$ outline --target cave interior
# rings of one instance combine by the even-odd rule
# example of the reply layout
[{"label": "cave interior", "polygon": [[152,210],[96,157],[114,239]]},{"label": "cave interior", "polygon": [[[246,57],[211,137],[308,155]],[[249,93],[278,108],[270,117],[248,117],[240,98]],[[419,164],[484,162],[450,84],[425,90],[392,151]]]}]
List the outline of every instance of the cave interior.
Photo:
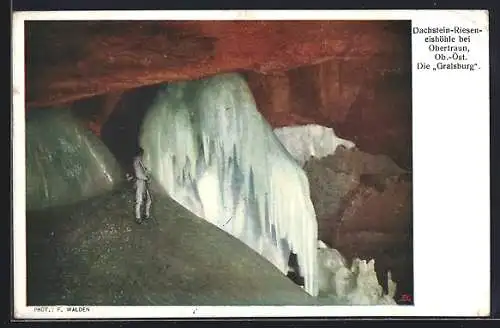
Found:
[{"label": "cave interior", "polygon": [[[244,76],[252,92],[259,111],[273,128],[296,125],[317,124],[332,128],[338,136],[355,142],[358,150],[370,157],[366,159],[346,158],[354,166],[364,167],[382,165],[378,162],[381,155],[389,159],[405,172],[392,180],[376,172],[362,175],[355,188],[341,197],[341,212],[331,213],[324,209],[318,219],[321,238],[350,259],[357,257],[376,258],[377,274],[383,275],[390,268],[400,287],[399,293],[412,294],[413,288],[411,177],[412,167],[412,111],[410,21],[31,21],[26,23],[25,63],[26,67],[26,110],[58,106],[67,106],[87,129],[100,138],[126,170],[130,169],[131,160],[138,143],[138,136],[142,120],[160,84],[178,81],[198,79],[226,72],[239,72]],[[334,224],[338,221],[346,221],[341,227]],[[316,187],[313,179],[311,189]]]}]

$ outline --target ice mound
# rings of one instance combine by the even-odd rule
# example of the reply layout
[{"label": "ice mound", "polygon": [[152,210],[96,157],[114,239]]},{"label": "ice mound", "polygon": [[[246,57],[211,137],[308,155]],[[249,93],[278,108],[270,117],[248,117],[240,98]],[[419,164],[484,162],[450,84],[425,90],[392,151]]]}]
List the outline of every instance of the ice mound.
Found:
[{"label": "ice mound", "polygon": [[314,209],[310,199],[309,184],[305,173],[280,142],[269,125],[257,110],[252,94],[243,78],[237,74],[224,74],[199,80],[178,82],[162,86],[147,113],[141,129],[141,144],[145,151],[144,160],[155,178],[172,198],[192,212],[239,239],[274,264],[283,274],[287,273],[289,256],[292,251],[297,254],[300,274],[304,277],[305,289],[311,295],[317,295],[317,224]]},{"label": "ice mound", "polygon": [[291,155],[303,166],[310,157],[322,158],[334,153],[338,146],[343,146],[348,149],[355,147],[355,143],[351,141],[337,137],[333,129],[315,124],[288,126],[274,129],[274,132]]},{"label": "ice mound", "polygon": [[319,293],[320,297],[326,297],[332,300],[334,304],[345,305],[395,305],[394,297],[396,292],[396,284],[391,278],[391,273],[388,271],[388,293],[383,295],[383,288],[379,285],[375,270],[375,260],[368,261],[355,258],[350,269],[347,266],[346,261],[340,253],[336,250],[328,247],[320,241],[318,247],[318,265]]},{"label": "ice mound", "polygon": [[121,169],[113,156],[99,138],[84,128],[77,119],[73,117],[69,109],[63,108],[55,108],[51,109],[35,109],[28,111],[26,119],[26,206],[28,210],[40,209],[55,206],[72,204],[91,197],[96,196],[112,189],[117,181],[122,178]]}]

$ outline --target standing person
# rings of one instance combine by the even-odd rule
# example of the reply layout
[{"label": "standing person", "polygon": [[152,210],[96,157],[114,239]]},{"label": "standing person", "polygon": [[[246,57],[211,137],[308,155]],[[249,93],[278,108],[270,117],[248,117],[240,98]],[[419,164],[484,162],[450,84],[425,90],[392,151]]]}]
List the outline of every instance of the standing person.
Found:
[{"label": "standing person", "polygon": [[[152,201],[149,190],[148,191],[149,172],[143,163],[142,158],[144,151],[140,146],[136,155],[133,159],[133,165],[135,177],[136,198],[135,203],[135,214],[136,222],[140,224],[143,222],[142,211],[142,207],[144,206],[144,213],[145,215],[144,220],[150,219],[150,210]],[[144,197],[146,199],[144,204]]]}]

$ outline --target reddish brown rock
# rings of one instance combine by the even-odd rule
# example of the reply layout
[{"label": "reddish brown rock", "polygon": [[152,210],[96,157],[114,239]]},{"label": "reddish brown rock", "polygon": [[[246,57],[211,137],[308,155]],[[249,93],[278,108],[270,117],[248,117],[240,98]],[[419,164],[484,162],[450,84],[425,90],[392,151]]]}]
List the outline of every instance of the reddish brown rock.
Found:
[{"label": "reddish brown rock", "polygon": [[310,184],[311,198],[317,215],[320,239],[341,252],[349,261],[357,257],[364,259],[375,259],[380,281],[385,282],[387,270],[391,270],[394,279],[400,286],[398,293],[411,293],[413,280],[412,271],[412,190],[411,175],[400,168],[386,156],[367,154],[356,149],[350,150],[338,148],[335,154],[321,159],[312,159],[306,163],[305,168]]},{"label": "reddish brown rock", "polygon": [[339,135],[349,135],[351,140],[355,141],[359,148],[373,154],[387,154],[404,169],[411,169],[412,137],[412,100],[410,75],[387,74],[382,79],[374,81],[367,81],[362,87],[354,102],[351,106],[348,114],[343,122],[333,122],[333,126]]},{"label": "reddish brown rock", "polygon": [[408,234],[411,224],[411,181],[405,176],[406,172],[400,168],[388,157],[380,155],[374,156],[355,149],[347,150],[340,146],[334,154],[321,159],[313,159],[307,162],[304,167],[309,180],[310,186],[311,199],[314,205],[319,227],[319,238],[333,246],[344,233],[364,231],[399,234]]},{"label": "reddish brown rock", "polygon": [[[297,124],[315,123],[335,128],[339,136],[355,141],[363,151],[390,155],[401,167],[411,168],[411,68],[410,24],[404,21],[145,21],[86,21],[69,21],[49,22],[33,21],[26,24],[26,94],[28,107],[55,105],[93,96],[116,92],[164,82],[199,78],[223,72],[236,71],[245,72],[259,108],[273,127]],[[88,124],[98,134],[102,123],[98,118]]]},{"label": "reddish brown rock", "polygon": [[92,97],[76,101],[71,106],[76,116],[80,118],[84,125],[96,135],[101,137],[101,129],[117,106],[124,93],[122,90],[118,92],[110,93],[104,95]]},{"label": "reddish brown rock", "polygon": [[389,157],[385,155],[375,155],[367,153],[358,149],[346,149],[342,147],[338,147],[334,155],[325,159],[325,162],[328,163],[328,167],[336,171],[352,174],[360,180],[362,175],[369,176],[377,175],[382,177],[399,176],[407,171],[401,168]]},{"label": "reddish brown rock", "polygon": [[[411,169],[411,135],[412,131],[411,120],[411,76],[406,69],[408,65],[402,58],[369,60],[365,59],[334,59],[310,66],[305,66],[278,74],[268,74],[248,73],[247,79],[255,97],[259,109],[273,127],[278,127],[313,123],[335,128],[336,135],[355,142],[359,148],[369,153],[390,155],[401,167]],[[407,62],[411,61],[408,55]]]},{"label": "reddish brown rock", "polygon": [[395,177],[383,179],[386,181],[380,181],[378,185],[369,185],[361,183],[356,190],[355,194],[351,198],[348,205],[343,211],[340,218],[341,222],[336,233],[340,236],[348,232],[365,230],[396,234],[400,233],[404,234],[409,232],[411,223],[411,184],[403,181],[398,182]]},{"label": "reddish brown rock", "polygon": [[102,22],[70,21],[48,22],[31,21],[27,23],[27,104],[32,105],[49,105],[74,100],[88,96],[137,87],[143,85],[183,79],[193,79],[226,71],[247,70],[262,72],[285,71],[293,68],[317,63],[334,58],[371,58],[377,56],[399,58],[406,56],[407,49],[401,38],[408,38],[409,26],[408,22],[361,21],[189,21],[182,22],[170,21],[112,21]]}]

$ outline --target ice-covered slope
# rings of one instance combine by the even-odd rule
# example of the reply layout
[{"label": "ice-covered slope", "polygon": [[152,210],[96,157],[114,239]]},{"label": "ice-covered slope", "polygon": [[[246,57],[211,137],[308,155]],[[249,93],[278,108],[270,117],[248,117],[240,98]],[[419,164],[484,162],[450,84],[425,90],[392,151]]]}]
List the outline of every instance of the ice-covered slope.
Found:
[{"label": "ice-covered slope", "polygon": [[300,165],[304,165],[307,160],[311,157],[320,158],[327,156],[334,153],[337,147],[341,145],[349,149],[355,147],[355,143],[351,141],[337,137],[332,127],[330,128],[315,124],[307,124],[309,125],[288,126],[274,129],[274,132],[285,147],[294,158],[298,161]]},{"label": "ice-covered slope", "polygon": [[145,151],[145,163],[169,195],[189,210],[236,237],[266,258],[283,272],[287,272],[289,254],[292,250],[297,256],[300,272],[304,277],[306,291],[312,295],[317,295],[317,224],[314,209],[310,199],[308,180],[303,170],[285,149],[262,116],[258,112],[252,94],[243,78],[236,74],[224,74],[200,80],[175,83],[163,86],[160,90],[142,125],[141,143]]},{"label": "ice-covered slope", "polygon": [[101,140],[83,127],[67,108],[48,108],[44,109],[32,109],[27,113],[26,124],[26,205],[29,210],[39,209],[48,207],[72,204],[94,196],[100,195],[112,189],[122,178],[122,171],[115,159]]}]

